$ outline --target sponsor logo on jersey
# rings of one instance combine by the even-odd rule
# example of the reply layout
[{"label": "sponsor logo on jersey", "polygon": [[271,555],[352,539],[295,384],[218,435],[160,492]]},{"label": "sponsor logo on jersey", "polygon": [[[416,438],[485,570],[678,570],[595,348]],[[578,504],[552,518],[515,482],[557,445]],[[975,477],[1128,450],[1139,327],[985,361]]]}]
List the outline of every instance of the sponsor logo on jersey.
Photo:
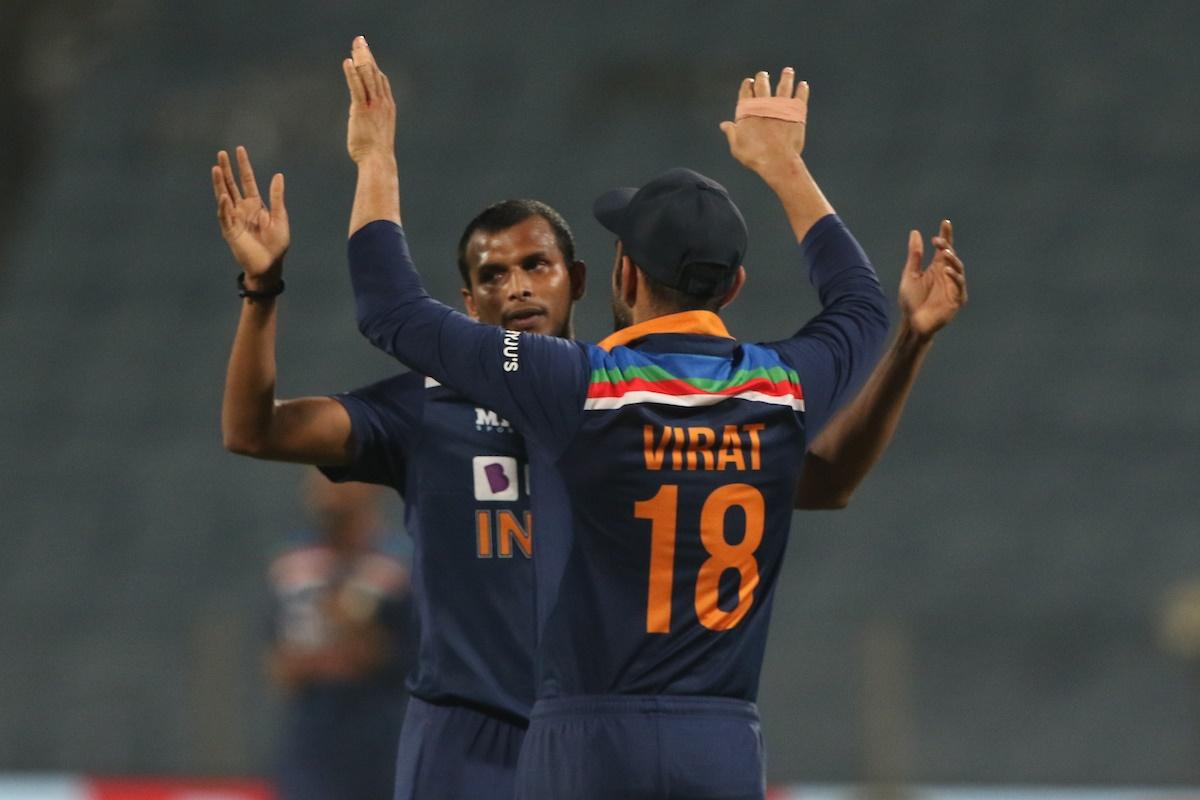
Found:
[{"label": "sponsor logo on jersey", "polygon": [[480,407],[476,407],[475,427],[477,431],[513,433],[511,423],[506,419],[501,417],[494,411]]},{"label": "sponsor logo on jersey", "polygon": [[504,358],[503,369],[506,372],[514,372],[519,370],[519,350],[520,332],[507,330],[503,333],[502,350]]},{"label": "sponsor logo on jersey", "polygon": [[505,456],[490,456],[486,455],[473,457],[474,489],[475,499],[481,501],[510,501],[517,500],[519,496],[518,475],[518,464],[516,458]]}]

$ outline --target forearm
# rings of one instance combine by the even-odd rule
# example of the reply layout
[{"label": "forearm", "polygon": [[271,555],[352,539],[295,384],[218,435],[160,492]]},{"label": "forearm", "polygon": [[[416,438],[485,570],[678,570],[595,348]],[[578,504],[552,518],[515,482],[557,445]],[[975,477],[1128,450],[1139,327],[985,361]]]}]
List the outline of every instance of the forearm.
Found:
[{"label": "forearm", "polygon": [[276,303],[274,298],[260,300],[244,300],[227,370],[222,409],[222,428],[224,444],[227,449],[242,454],[254,455],[260,452],[269,436],[274,408],[276,377],[275,343],[276,335]]},{"label": "forearm", "polygon": [[798,242],[802,241],[816,222],[825,216],[836,212],[824,195],[809,171],[806,164],[798,154],[791,154],[769,165],[759,168],[758,174],[776,194],[782,205]]},{"label": "forearm", "polygon": [[886,449],[895,431],[916,378],[931,345],[932,338],[917,336],[903,323],[891,346],[882,358],[855,399],[829,422],[809,448],[796,499],[796,507],[810,509],[844,507],[856,489]]},{"label": "forearm", "polygon": [[379,155],[365,158],[358,163],[358,175],[349,228],[349,236],[353,234],[365,225],[375,220],[386,220],[401,225],[398,170],[394,155]]}]

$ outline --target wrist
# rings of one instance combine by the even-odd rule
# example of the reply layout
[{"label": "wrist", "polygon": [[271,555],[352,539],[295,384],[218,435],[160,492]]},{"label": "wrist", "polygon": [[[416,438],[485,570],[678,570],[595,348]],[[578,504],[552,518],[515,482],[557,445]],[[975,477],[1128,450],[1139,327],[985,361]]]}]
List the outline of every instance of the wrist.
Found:
[{"label": "wrist", "polygon": [[273,303],[274,299],[284,291],[286,285],[282,278],[277,275],[273,282],[266,281],[262,275],[252,279],[245,273],[240,273],[237,277],[238,296],[253,303]]},{"label": "wrist", "polygon": [[238,286],[257,293],[270,291],[277,287],[282,281],[282,272],[283,262],[281,258],[265,270],[257,273],[252,273],[248,270],[243,270],[243,276]]},{"label": "wrist", "polygon": [[797,178],[807,175],[807,168],[799,153],[793,152],[779,154],[763,160],[760,164],[755,166],[755,172],[774,190],[778,192],[793,184]]},{"label": "wrist", "polygon": [[930,331],[920,331],[913,327],[910,320],[906,318],[901,320],[897,334],[895,346],[898,350],[916,352],[926,349],[932,344],[934,332]]},{"label": "wrist", "polygon": [[356,158],[355,162],[360,170],[369,169],[389,169],[394,170],[397,168],[397,164],[394,152],[388,151],[376,151],[372,150],[365,153]]}]

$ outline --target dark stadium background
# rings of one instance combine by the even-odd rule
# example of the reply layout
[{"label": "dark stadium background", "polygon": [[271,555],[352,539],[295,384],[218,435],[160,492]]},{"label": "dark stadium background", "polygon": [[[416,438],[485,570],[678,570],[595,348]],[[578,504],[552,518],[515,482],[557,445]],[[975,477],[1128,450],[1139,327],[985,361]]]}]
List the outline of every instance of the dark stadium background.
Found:
[{"label": "dark stadium background", "polygon": [[1172,589],[1200,577],[1200,352],[1196,324],[1200,154],[1200,5],[1189,2],[635,2],[569,3],[79,2],[48,0],[0,5],[0,442],[0,770],[254,775],[266,771],[275,712],[257,663],[266,602],[260,579],[270,546],[298,523],[297,467],[255,462],[222,451],[218,423],[223,370],[236,319],[235,270],[218,233],[207,171],[216,148],[247,144],[261,175],[285,171],[294,237],[280,324],[281,395],[349,389],[395,369],[357,334],[342,252],[354,174],[344,152],[345,89],[338,65],[354,34],[365,33],[400,95],[399,150],[406,222],[423,275],[437,296],[458,303],[452,250],[464,222],[485,204],[511,195],[544,198],[573,221],[592,284],[577,316],[582,337],[605,335],[611,242],[588,213],[597,192],[687,164],[729,186],[751,222],[748,289],[727,317],[743,339],[785,335],[816,310],[773,196],[730,157],[716,123],[728,117],[739,77],[791,64],[813,85],[806,157],[828,195],[867,248],[893,297],[908,228],[953,219],[970,280],[971,304],[938,341],[892,449],[846,512],[797,515],[760,697],[773,781],[1191,784],[1200,782],[1200,672],[1185,616],[1173,638],[1161,633]]}]

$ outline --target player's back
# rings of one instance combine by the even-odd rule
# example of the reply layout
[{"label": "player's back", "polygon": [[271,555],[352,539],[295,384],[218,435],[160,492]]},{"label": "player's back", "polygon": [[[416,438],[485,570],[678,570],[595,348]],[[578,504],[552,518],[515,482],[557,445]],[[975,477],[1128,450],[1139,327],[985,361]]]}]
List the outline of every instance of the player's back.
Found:
[{"label": "player's back", "polygon": [[716,316],[703,311],[663,317],[668,322],[633,327],[587,349],[592,369],[582,425],[556,465],[571,497],[572,535],[563,557],[561,591],[543,610],[539,697],[611,694],[640,695],[700,695],[752,700],[756,694],[774,585],[783,559],[804,443],[802,392],[797,374],[774,349],[730,339]]}]

